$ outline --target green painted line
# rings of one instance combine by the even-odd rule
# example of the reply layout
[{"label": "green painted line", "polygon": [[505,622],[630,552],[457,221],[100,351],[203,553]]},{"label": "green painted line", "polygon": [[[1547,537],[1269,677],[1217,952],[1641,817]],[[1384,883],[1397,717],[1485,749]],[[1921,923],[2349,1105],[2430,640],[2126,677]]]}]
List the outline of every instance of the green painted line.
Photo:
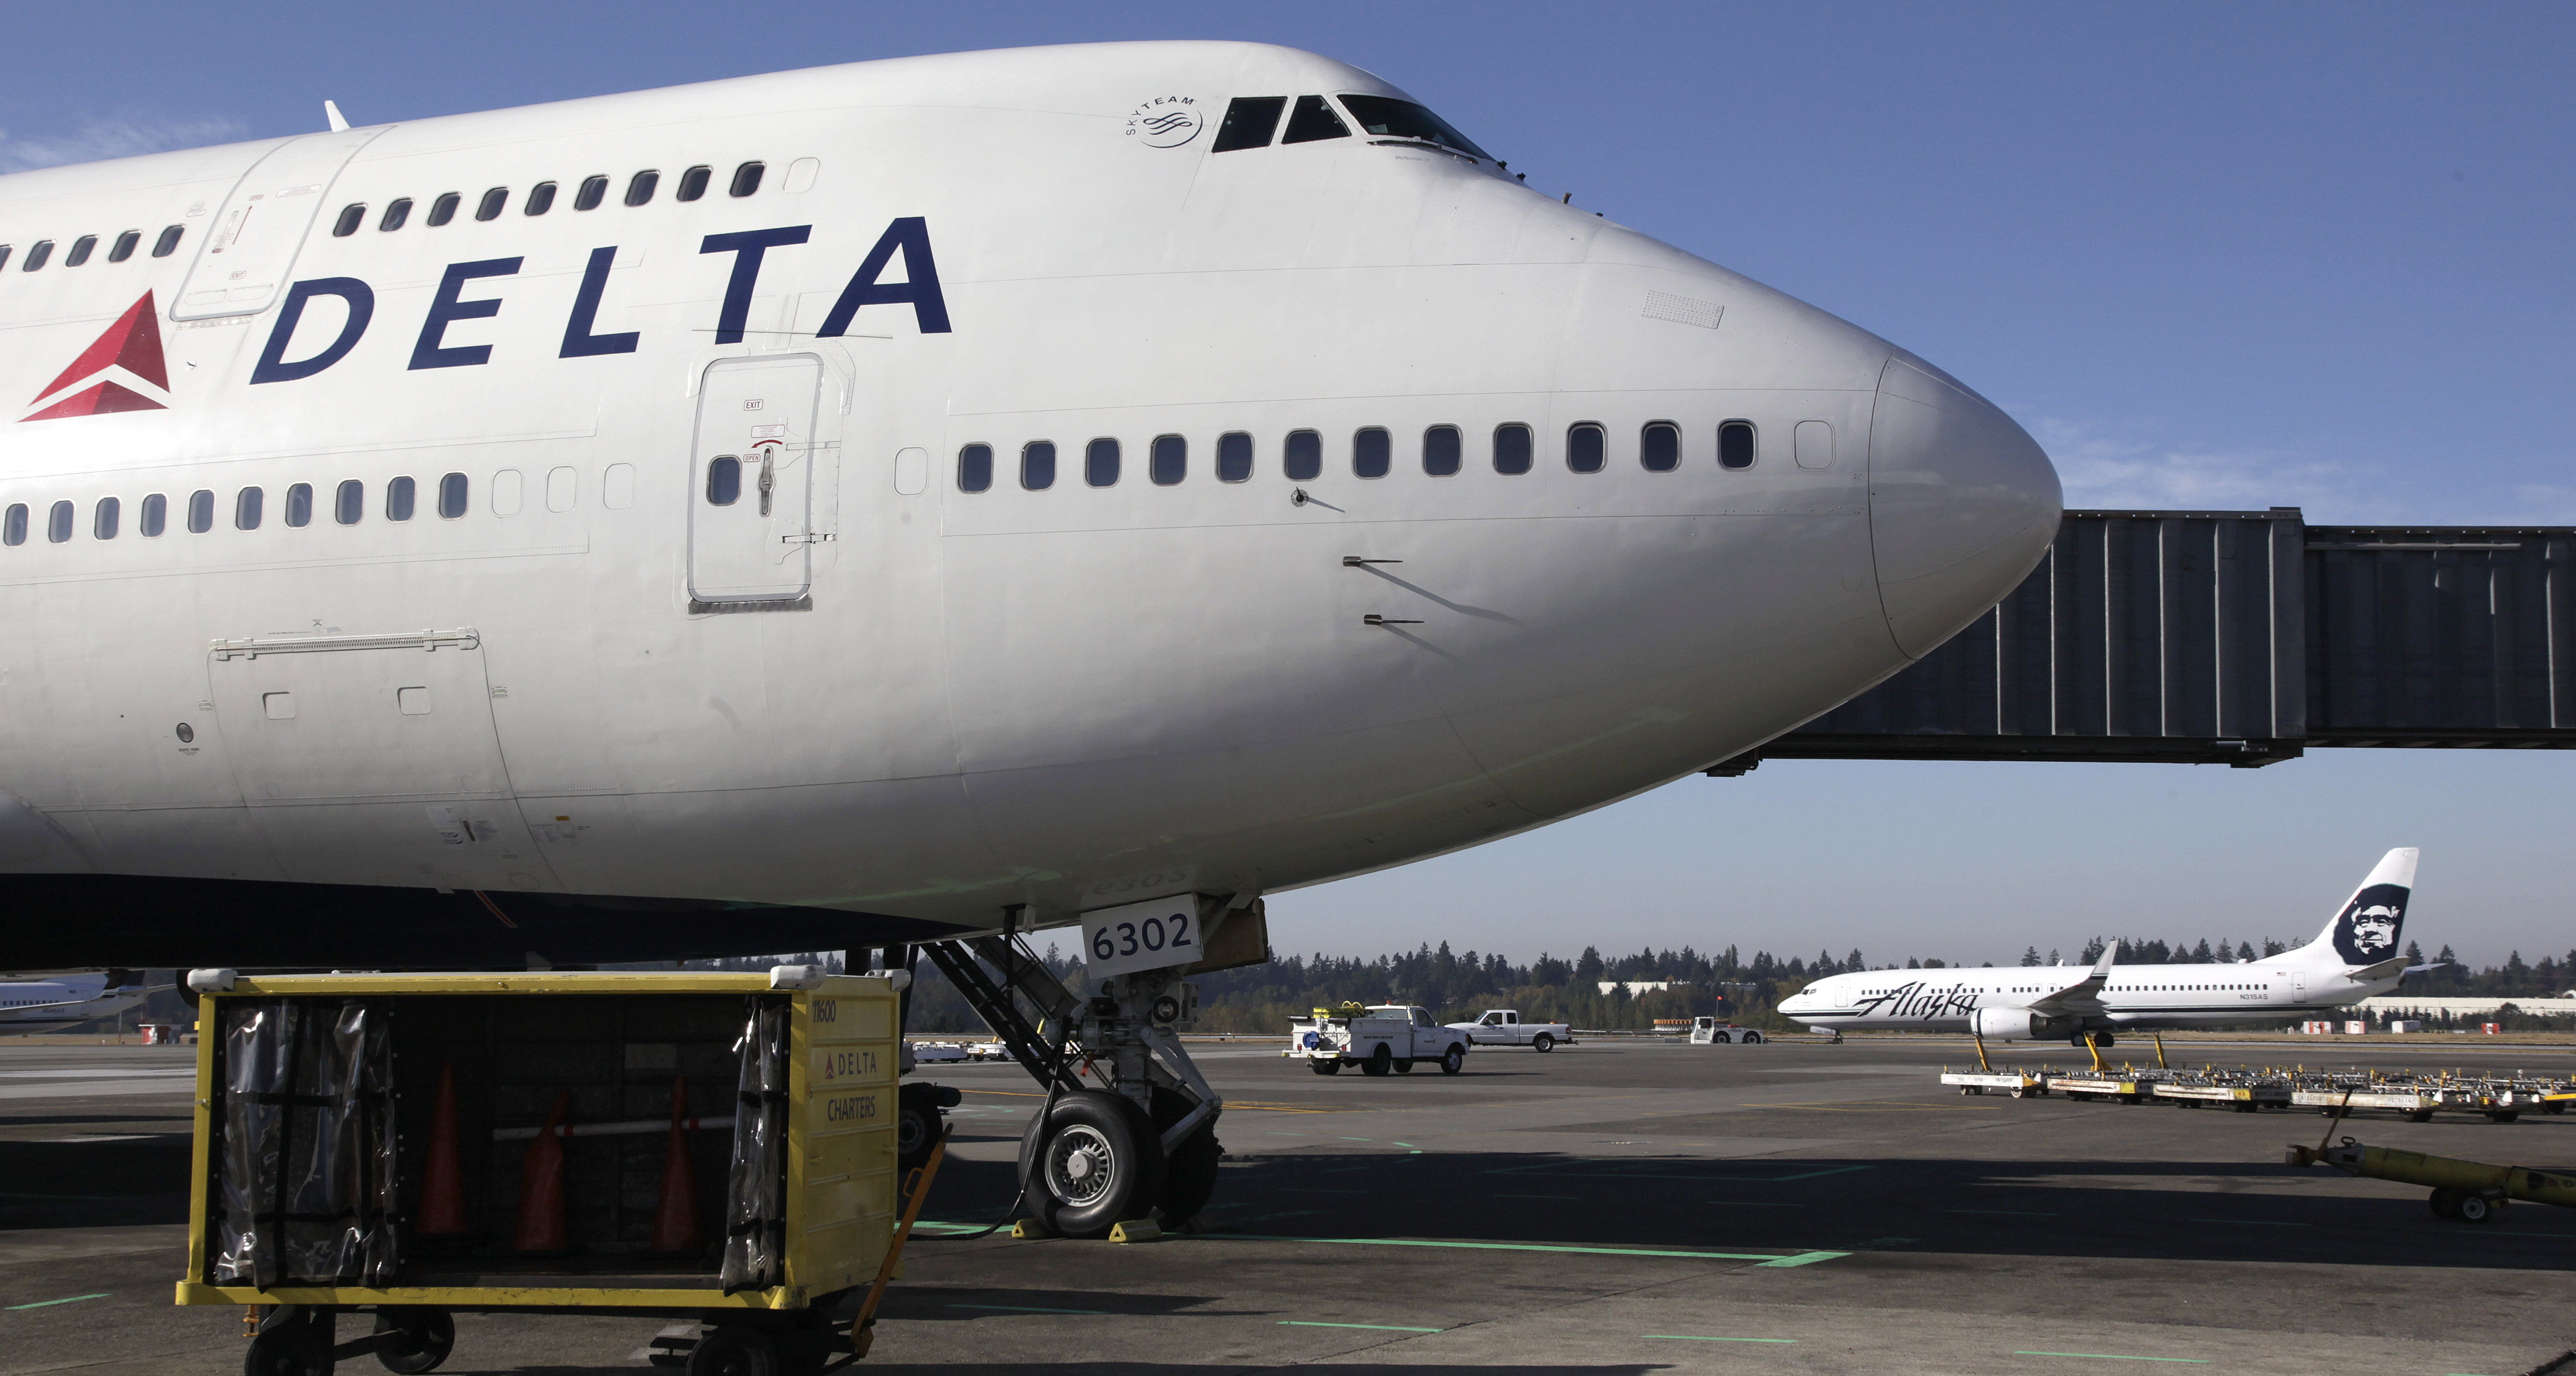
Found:
[{"label": "green painted line", "polygon": [[1490,1250],[1667,1258],[1750,1261],[1767,1266],[1801,1266],[1850,1255],[1840,1251],[1813,1251],[1784,1256],[1771,1253],[1745,1253],[1551,1245],[1371,1238],[1344,1238],[1218,1233],[1199,1235],[1195,1240],[1283,1241],[1352,1245],[1376,1245],[1467,1250]]},{"label": "green painted line", "polygon": [[[1391,1143],[1392,1146],[1413,1149],[1413,1145],[1413,1144],[1397,1141]],[[1418,1152],[1419,1149],[1414,1149]]]},{"label": "green painted line", "polygon": [[1051,1308],[1028,1306],[976,1304],[972,1303],[950,1303],[946,1307],[954,1309],[1013,1312],[1105,1316],[1112,1312],[1081,1309]]},{"label": "green painted line", "polygon": [[7,1306],[8,1310],[24,1310],[65,1304],[108,1297],[105,1293],[75,1296],[59,1299]]},{"label": "green painted line", "polygon": [[1641,1336],[1647,1339],[1788,1344],[1794,1345],[1796,1340],[1769,1338],[1692,1335],[1648,1334]]},{"label": "green painted line", "polygon": [[1343,1136],[1337,1140],[1361,1141],[1365,1142],[1374,1140],[1365,1137]]},{"label": "green painted line", "polygon": [[1445,1330],[1437,1328],[1309,1321],[1279,1321],[1282,1326],[1306,1326],[1437,1334]]},{"label": "green painted line", "polygon": [[2011,1355],[2030,1355],[2115,1360],[2133,1360],[2157,1362],[2195,1364],[2211,1364],[2211,1359],[2197,1359],[2119,1354],[2104,1354],[2040,1351],[2017,1351]]},{"label": "green painted line", "polygon": [[1943,1210],[1947,1213],[1959,1214],[2032,1217],[2056,1217],[2061,1215],[2053,1212],[2000,1210],[1982,1209],[1954,1209]]},{"label": "green painted line", "polygon": [[2268,1220],[2197,1217],[2188,1221],[2207,1223],[2232,1224],[2254,1226],[2308,1227],[2313,1225],[2303,1222]]}]

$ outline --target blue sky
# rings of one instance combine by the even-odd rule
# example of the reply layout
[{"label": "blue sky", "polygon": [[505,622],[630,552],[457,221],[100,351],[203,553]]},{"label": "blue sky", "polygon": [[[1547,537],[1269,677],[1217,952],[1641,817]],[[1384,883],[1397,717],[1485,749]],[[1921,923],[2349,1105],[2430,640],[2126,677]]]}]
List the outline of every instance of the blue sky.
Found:
[{"label": "blue sky", "polygon": [[[974,5],[558,3],[351,5],[19,7],[0,66],[0,169],[319,128],[322,98],[371,123],[873,57],[1039,43],[1170,37],[1271,40],[1355,61],[1410,90],[1546,189],[1837,312],[1930,358],[2006,406],[2051,450],[2075,506],[2304,507],[2313,522],[2576,523],[2570,214],[2576,210],[2576,10],[2562,5],[1361,5]],[[1691,780],[1519,840],[1278,900],[1278,944],[1349,952],[1432,939],[1532,956],[1542,947],[1696,944],[1996,960],[2118,929],[2165,937],[2308,933],[2387,845],[2426,845],[2424,886],[2408,935],[2482,959],[2576,946],[2568,893],[2566,756],[2332,751],[2263,771],[2157,766],[1775,763],[1742,780]]]}]

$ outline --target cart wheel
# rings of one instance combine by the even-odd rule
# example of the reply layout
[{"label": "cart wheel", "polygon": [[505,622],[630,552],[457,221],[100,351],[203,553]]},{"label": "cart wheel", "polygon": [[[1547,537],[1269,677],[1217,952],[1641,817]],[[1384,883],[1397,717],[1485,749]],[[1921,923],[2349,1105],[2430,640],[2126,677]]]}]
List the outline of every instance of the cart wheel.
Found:
[{"label": "cart wheel", "polygon": [[2016,1087],[2010,1091],[2011,1097],[2017,1099],[2024,1099],[2029,1097],[2029,1090],[2025,1087]]},{"label": "cart wheel", "polygon": [[2484,1223],[2490,1221],[2495,1210],[2493,1203],[2482,1195],[2463,1192],[2458,1197],[2454,1206],[2456,1218],[2472,1223]]},{"label": "cart wheel", "polygon": [[1550,1052],[1556,1043],[1554,1037],[1549,1033],[1542,1032],[1535,1035],[1532,1042],[1533,1049],[1542,1053]]},{"label": "cart wheel", "polygon": [[451,1354],[456,1336],[452,1314],[443,1309],[424,1307],[378,1308],[375,1332],[401,1331],[406,1336],[400,1345],[378,1349],[377,1358],[387,1370],[412,1376],[433,1371]]},{"label": "cart wheel", "polygon": [[899,1089],[896,1128],[899,1170],[907,1172],[926,1166],[940,1134],[941,1116],[936,1101],[936,1087],[926,1084],[906,1084]]},{"label": "cart wheel", "polygon": [[2437,1188],[2432,1190],[2428,1198],[2428,1205],[2438,1217],[2455,1218],[2459,1216],[2459,1192],[2448,1188]]},{"label": "cart wheel", "polygon": [[[2434,1113],[2429,1108],[2410,1111],[2407,1116],[2409,1121],[2420,1123],[2433,1121]],[[2321,1110],[2321,1112],[2331,1113],[2331,1110]]]},{"label": "cart wheel", "polygon": [[2503,1110],[2501,1111],[2490,1111],[2485,1114],[2491,1121],[2502,1123],[2510,1123],[2516,1121],[2519,1115],[2518,1110]]},{"label": "cart wheel", "polygon": [[726,1327],[714,1327],[704,1330],[689,1358],[686,1369],[690,1376],[778,1376],[780,1365],[776,1345],[767,1335],[752,1331]]},{"label": "cart wheel", "polygon": [[1393,1064],[1391,1053],[1387,1045],[1381,1042],[1372,1052],[1362,1066],[1364,1073],[1373,1077],[1383,1077],[1391,1072]]},{"label": "cart wheel", "polygon": [[244,1376],[329,1376],[333,1363],[333,1343],[311,1326],[295,1322],[260,1333],[251,1341],[244,1363]]},{"label": "cart wheel", "polygon": [[1118,1222],[1142,1218],[1161,1198],[1166,1164],[1158,1136],[1146,1114],[1123,1096],[1104,1090],[1081,1090],[1064,1094],[1049,1113],[1032,1123],[1021,1149],[1021,1174],[1028,1202],[1038,1221],[1063,1237],[1103,1237]]},{"label": "cart wheel", "polygon": [[1465,1051],[1463,1046],[1453,1043],[1444,1053],[1440,1061],[1440,1067],[1443,1075],[1455,1075],[1462,1072],[1465,1059]]},{"label": "cart wheel", "polygon": [[1334,1075],[1339,1073],[1341,1065],[1338,1059],[1318,1059],[1310,1061],[1310,1067],[1315,1074],[1322,1075]]}]

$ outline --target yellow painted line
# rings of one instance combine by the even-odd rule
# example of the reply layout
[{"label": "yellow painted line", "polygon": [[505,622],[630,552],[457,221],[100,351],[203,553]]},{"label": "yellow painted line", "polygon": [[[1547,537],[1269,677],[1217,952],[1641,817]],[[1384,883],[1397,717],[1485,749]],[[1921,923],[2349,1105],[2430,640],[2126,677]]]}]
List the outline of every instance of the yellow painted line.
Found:
[{"label": "yellow painted line", "polygon": [[[1229,1101],[1224,1107],[1229,1111],[1238,1109],[1295,1113],[1326,1114],[1349,1112],[1354,1110],[1334,1108],[1309,1108],[1270,1104]],[[1013,1091],[960,1087],[960,1093],[1041,1099],[1047,1097],[1043,1092],[1025,1091]]]}]

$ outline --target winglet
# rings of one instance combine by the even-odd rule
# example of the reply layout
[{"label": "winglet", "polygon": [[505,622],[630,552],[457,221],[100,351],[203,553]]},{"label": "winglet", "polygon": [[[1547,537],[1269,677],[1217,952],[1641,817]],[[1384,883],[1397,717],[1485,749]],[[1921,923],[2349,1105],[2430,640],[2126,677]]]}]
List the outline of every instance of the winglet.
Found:
[{"label": "winglet", "polygon": [[2101,956],[2092,967],[2093,974],[2098,977],[2106,977],[2113,967],[2117,948],[2117,943],[2107,944]]},{"label": "winglet", "polygon": [[324,104],[329,130],[333,132],[343,132],[348,130],[351,126],[334,101],[326,99]]}]

